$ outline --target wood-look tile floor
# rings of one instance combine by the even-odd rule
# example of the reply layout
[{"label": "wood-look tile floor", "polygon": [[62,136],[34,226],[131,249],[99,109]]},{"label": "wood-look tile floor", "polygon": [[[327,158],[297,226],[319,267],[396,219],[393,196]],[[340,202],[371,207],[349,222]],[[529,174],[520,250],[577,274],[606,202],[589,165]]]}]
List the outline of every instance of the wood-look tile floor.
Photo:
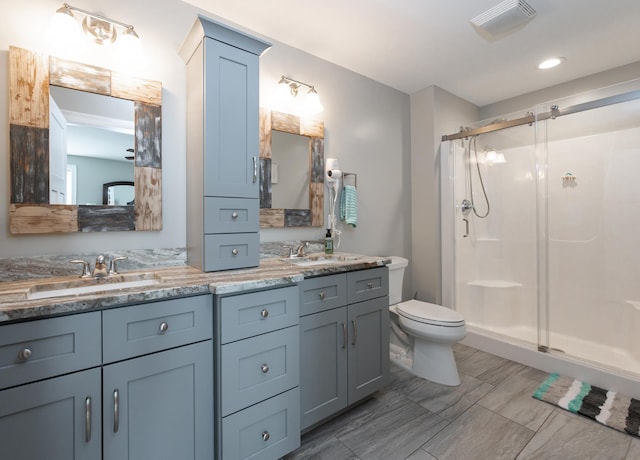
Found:
[{"label": "wood-look tile floor", "polygon": [[287,456],[283,460],[317,459],[338,460],[435,460],[557,459],[640,460],[640,440],[532,398],[532,394],[548,374],[544,372],[459,344],[453,347],[462,383],[457,387],[448,387],[417,378],[392,363],[391,382],[388,388],[362,404],[305,434],[300,448]]}]

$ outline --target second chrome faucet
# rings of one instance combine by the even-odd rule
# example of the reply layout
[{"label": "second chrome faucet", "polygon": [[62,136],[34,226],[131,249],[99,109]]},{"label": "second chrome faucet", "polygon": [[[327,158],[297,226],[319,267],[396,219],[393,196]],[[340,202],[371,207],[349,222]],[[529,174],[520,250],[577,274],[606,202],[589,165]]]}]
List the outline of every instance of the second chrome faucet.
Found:
[{"label": "second chrome faucet", "polygon": [[116,261],[128,259],[124,256],[116,257],[110,260],[108,270],[107,267],[106,260],[104,255],[101,254],[96,257],[93,273],[91,273],[89,262],[79,259],[70,260],[69,262],[72,263],[82,264],[83,268],[80,277],[83,278],[101,278],[113,275],[117,275],[118,273],[116,266]]}]

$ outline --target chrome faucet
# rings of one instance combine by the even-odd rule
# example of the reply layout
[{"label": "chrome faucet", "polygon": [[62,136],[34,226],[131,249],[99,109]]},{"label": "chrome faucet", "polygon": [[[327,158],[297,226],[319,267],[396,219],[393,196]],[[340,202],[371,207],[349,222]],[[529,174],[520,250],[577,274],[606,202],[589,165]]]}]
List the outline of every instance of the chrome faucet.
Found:
[{"label": "chrome faucet", "polygon": [[306,256],[305,249],[306,248],[309,246],[309,242],[308,241],[304,241],[296,250],[297,257],[304,257]]},{"label": "chrome faucet", "polygon": [[71,260],[68,262],[73,263],[82,264],[82,273],[79,278],[101,278],[113,275],[118,275],[119,273],[116,266],[116,262],[122,260],[126,260],[127,256],[118,256],[110,260],[108,271],[105,257],[102,254],[97,256],[93,273],[90,270],[90,265],[88,261],[77,259]]},{"label": "chrome faucet", "polygon": [[103,256],[102,254],[97,256],[92,276],[96,278],[99,278],[108,276],[107,266],[106,264],[104,254]]}]

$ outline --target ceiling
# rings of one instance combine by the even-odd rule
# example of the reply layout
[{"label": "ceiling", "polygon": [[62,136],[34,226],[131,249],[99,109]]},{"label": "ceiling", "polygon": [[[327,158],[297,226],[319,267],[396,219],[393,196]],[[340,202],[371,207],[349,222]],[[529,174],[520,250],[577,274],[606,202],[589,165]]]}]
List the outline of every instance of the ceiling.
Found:
[{"label": "ceiling", "polygon": [[[640,1],[634,0],[525,0],[538,13],[530,22],[497,39],[487,40],[469,23],[471,19],[498,4],[502,0],[296,0],[184,0],[187,2],[239,26],[299,49],[409,94],[432,85],[436,85],[475,104],[481,106],[640,60]],[[537,63],[550,56],[562,56],[567,59],[560,67],[545,71],[537,70]]]}]

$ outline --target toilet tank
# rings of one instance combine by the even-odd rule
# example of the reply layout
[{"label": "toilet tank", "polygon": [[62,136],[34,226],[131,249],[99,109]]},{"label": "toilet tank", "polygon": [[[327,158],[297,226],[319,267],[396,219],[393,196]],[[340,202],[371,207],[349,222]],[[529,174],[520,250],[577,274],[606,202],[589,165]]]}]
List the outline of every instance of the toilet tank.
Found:
[{"label": "toilet tank", "polygon": [[387,264],[387,267],[389,271],[389,304],[394,305],[400,303],[402,300],[402,294],[403,278],[405,269],[408,265],[408,260],[404,258],[396,256],[390,256],[391,263]]}]

